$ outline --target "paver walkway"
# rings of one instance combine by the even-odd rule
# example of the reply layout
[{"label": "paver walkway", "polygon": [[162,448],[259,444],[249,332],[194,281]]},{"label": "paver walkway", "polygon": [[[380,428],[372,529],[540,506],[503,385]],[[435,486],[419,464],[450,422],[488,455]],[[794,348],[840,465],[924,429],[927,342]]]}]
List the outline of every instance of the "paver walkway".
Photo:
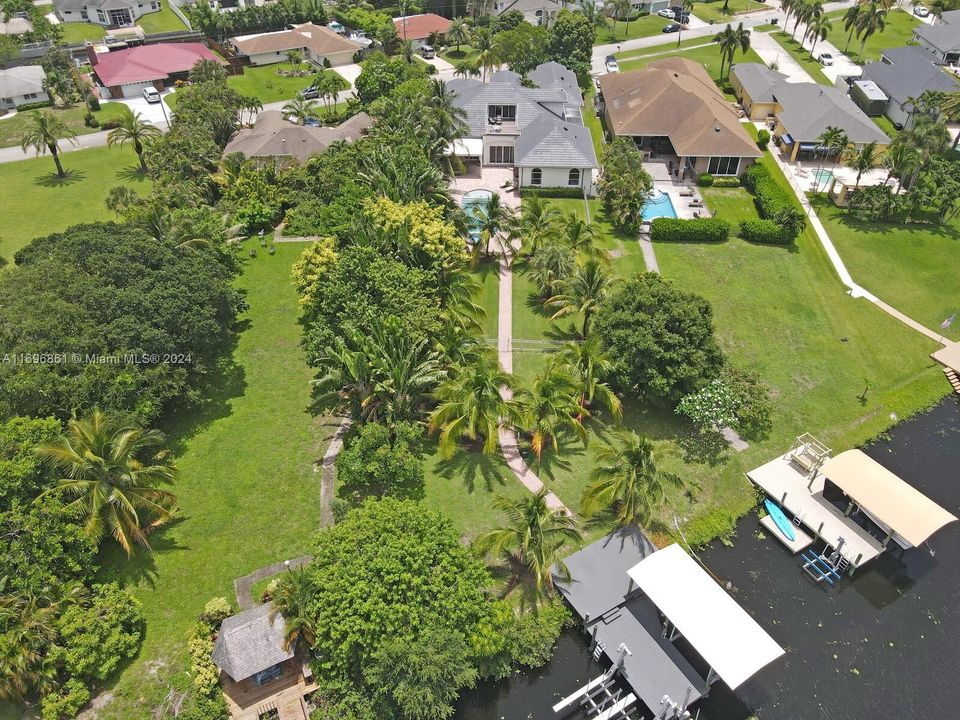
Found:
[{"label": "paver walkway", "polygon": [[[334,495],[335,467],[335,460],[343,446],[343,438],[352,425],[352,420],[348,417],[342,417],[339,426],[332,439],[322,460],[319,464],[321,471],[320,504],[320,522],[321,528],[333,526],[332,500]],[[317,466],[313,469],[316,473]]]},{"label": "paver walkway", "polygon": [[239,607],[241,611],[249,609],[259,604],[252,596],[251,589],[256,582],[279,574],[289,568],[294,569],[307,564],[314,558],[310,555],[306,555],[287,561],[282,561],[259,569],[234,581],[236,595]]},{"label": "paver walkway", "polygon": [[641,230],[639,237],[639,243],[647,271],[660,274],[660,271],[653,244],[650,238],[649,232]]}]

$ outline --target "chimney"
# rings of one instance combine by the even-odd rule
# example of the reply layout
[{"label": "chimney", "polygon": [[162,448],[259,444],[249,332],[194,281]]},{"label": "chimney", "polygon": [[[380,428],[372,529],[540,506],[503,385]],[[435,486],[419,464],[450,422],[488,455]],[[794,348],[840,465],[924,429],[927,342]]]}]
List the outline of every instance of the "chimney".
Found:
[{"label": "chimney", "polygon": [[92,43],[87,42],[85,46],[86,54],[91,66],[96,66],[98,63],[98,57],[95,49]]}]

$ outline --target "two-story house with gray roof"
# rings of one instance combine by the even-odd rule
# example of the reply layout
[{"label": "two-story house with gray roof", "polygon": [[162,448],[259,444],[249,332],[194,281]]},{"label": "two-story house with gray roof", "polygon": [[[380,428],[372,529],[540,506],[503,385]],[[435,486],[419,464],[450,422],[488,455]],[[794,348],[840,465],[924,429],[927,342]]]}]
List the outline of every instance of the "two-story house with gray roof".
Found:
[{"label": "two-story house with gray roof", "polygon": [[516,73],[505,71],[495,72],[487,83],[472,79],[448,80],[447,87],[466,114],[467,134],[455,146],[456,155],[478,159],[481,165],[514,167],[516,183],[522,187],[550,187],[579,188],[585,192],[591,192],[593,172],[598,166],[591,135],[582,120],[583,99],[574,74],[562,65],[553,62],[540,65],[527,76],[534,87],[527,87]]}]

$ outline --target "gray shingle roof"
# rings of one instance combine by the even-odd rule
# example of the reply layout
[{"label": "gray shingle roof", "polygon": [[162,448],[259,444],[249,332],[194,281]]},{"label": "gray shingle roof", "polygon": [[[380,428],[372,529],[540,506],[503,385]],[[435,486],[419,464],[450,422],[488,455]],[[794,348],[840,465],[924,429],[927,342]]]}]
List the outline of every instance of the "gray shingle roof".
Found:
[{"label": "gray shingle roof", "polygon": [[271,619],[272,604],[268,603],[229,617],[223,621],[213,649],[212,662],[237,682],[293,657],[294,653],[284,649],[285,621],[278,612]]},{"label": "gray shingle roof", "polygon": [[45,74],[43,68],[38,65],[13,67],[5,70],[0,70],[0,97],[11,97],[22,96],[27,94],[44,92],[43,85]]},{"label": "gray shingle roof", "polygon": [[960,10],[952,10],[942,14],[941,18],[934,25],[920,24],[914,30],[914,36],[944,53],[960,49]]},{"label": "gray shingle roof", "polygon": [[845,133],[850,142],[859,144],[873,142],[887,144],[891,141],[876,125],[845,93],[837,88],[811,83],[784,83],[774,88],[774,97],[783,109],[778,115],[779,120],[793,139],[799,142],[813,142],[829,127],[837,127]]},{"label": "gray shingle roof", "polygon": [[759,63],[741,63],[733,66],[731,73],[735,76],[754,102],[764,103],[773,101],[772,88],[788,79],[786,75]]},{"label": "gray shingle roof", "polygon": [[918,46],[905,46],[883,50],[882,54],[890,62],[874,62],[864,65],[862,77],[871,80],[890,98],[901,104],[911,97],[915,98],[927,90],[948,92],[960,89],[956,79],[933,62],[933,56],[926,50]]}]

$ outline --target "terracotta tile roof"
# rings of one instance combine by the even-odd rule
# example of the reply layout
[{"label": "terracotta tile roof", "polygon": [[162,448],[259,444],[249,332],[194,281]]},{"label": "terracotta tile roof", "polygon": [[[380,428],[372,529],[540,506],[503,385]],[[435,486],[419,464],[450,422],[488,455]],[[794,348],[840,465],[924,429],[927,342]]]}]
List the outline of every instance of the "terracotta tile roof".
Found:
[{"label": "terracotta tile roof", "polygon": [[359,44],[343,37],[326,27],[309,23],[304,23],[289,30],[230,38],[231,43],[238,51],[248,55],[270,52],[281,52],[294,49],[305,48],[318,55],[324,55],[346,51],[355,52],[363,47]]},{"label": "terracotta tile roof", "polygon": [[394,18],[394,25],[399,39],[422,40],[429,38],[432,33],[446,33],[450,26],[450,20],[432,13],[427,13],[409,16]]},{"label": "terracotta tile roof", "polygon": [[204,59],[225,62],[201,43],[157,43],[97,55],[97,64],[92,68],[102,84],[109,87],[133,83],[164,79],[173,73],[189,71],[199,60]]},{"label": "terracotta tile roof", "polygon": [[667,136],[680,157],[738,156],[743,157],[759,157],[761,153],[754,142],[743,128],[733,107],[724,97],[702,65],[685,58],[673,57],[653,62],[643,69],[625,73],[613,73],[600,76],[600,83],[608,119],[614,134],[618,136]]}]

